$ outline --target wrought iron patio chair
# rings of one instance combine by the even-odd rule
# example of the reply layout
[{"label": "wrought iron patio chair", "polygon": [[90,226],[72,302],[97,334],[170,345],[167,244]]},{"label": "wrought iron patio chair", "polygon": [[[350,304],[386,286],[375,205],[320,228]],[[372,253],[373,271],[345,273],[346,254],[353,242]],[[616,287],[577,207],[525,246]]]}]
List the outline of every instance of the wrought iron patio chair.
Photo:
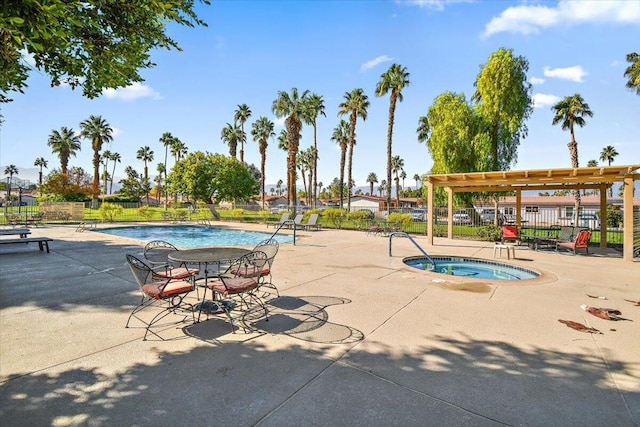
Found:
[{"label": "wrought iron patio chair", "polygon": [[195,278],[199,271],[198,269],[189,267],[184,265],[176,265],[171,263],[168,257],[172,252],[179,251],[175,246],[168,242],[160,240],[155,240],[150,242],[145,246],[143,254],[144,258],[151,266],[155,275],[162,277],[177,279]]},{"label": "wrought iron patio chair", "polygon": [[[148,332],[163,340],[162,336],[150,329],[169,314],[184,314],[183,322],[190,315],[195,323],[193,306],[184,301],[185,296],[195,288],[194,282],[170,277],[161,277],[156,275],[153,269],[135,256],[127,254],[126,259],[142,294],[141,301],[132,311],[125,326],[127,329],[133,317],[145,325],[145,333],[142,340],[147,340]],[[154,306],[161,309],[149,320],[141,317],[140,312],[145,309]]]},{"label": "wrought iron patio chair", "polygon": [[267,256],[267,261],[260,276],[260,288],[264,287],[272,289],[275,291],[277,297],[280,297],[279,292],[272,279],[272,270],[275,257],[279,249],[279,243],[275,238],[271,238],[258,243],[253,249],[255,251],[263,251]]},{"label": "wrought iron patio chair", "polygon": [[[225,272],[206,283],[206,288],[211,290],[213,300],[222,301],[234,300],[238,303],[229,306],[234,309],[239,307],[242,323],[246,326],[246,319],[247,315],[251,315],[252,319],[262,318],[263,317],[268,321],[268,310],[261,298],[257,295],[257,291],[260,286],[260,278],[267,262],[267,254],[261,251],[252,251],[231,263]],[[232,326],[232,330],[235,334],[234,323],[234,318],[230,313],[230,309],[223,308]],[[257,311],[263,312],[264,316],[260,315],[255,318]]]}]

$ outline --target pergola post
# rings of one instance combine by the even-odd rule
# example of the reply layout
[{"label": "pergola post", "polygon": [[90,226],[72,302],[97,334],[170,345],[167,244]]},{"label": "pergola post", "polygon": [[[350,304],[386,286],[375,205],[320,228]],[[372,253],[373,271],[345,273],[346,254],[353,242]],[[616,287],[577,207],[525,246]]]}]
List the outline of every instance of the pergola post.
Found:
[{"label": "pergola post", "polygon": [[448,239],[453,239],[453,191],[451,187],[445,187],[447,195],[447,204],[448,204],[447,208],[448,224],[447,233]]},{"label": "pergola post", "polygon": [[599,191],[600,195],[600,248],[606,248],[607,246],[607,184],[602,184]]},{"label": "pergola post", "polygon": [[520,189],[516,189],[516,225],[519,229],[521,226],[521,191]]},{"label": "pergola post", "polygon": [[633,207],[634,181],[633,176],[625,176],[623,183],[624,187],[623,190],[623,210],[624,208],[623,224],[624,228],[623,233],[623,259],[626,261],[633,261]]},{"label": "pergola post", "polygon": [[434,186],[431,181],[427,181],[427,241],[428,245],[433,246],[434,242],[434,223],[433,225],[434,217]]}]

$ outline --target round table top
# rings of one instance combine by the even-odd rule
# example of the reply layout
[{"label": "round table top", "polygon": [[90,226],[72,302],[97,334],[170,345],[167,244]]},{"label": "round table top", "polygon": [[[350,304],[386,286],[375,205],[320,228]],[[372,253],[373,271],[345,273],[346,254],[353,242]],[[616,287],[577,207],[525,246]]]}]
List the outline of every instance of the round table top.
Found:
[{"label": "round table top", "polygon": [[171,261],[185,263],[221,263],[235,260],[252,251],[237,247],[202,247],[204,248],[199,248],[175,251],[171,253],[168,257]]}]

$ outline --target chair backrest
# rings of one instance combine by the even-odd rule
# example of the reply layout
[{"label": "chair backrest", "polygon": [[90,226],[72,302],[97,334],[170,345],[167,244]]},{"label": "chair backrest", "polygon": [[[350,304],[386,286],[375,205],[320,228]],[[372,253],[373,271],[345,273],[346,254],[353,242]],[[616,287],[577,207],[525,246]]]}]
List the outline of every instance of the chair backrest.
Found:
[{"label": "chair backrest", "polygon": [[572,226],[561,226],[560,230],[560,234],[558,238],[559,242],[572,242],[574,237],[574,227]]},{"label": "chair backrest", "polygon": [[149,282],[152,275],[152,271],[150,267],[141,260],[134,256],[126,253],[126,259],[129,266],[137,283],[141,290],[145,284]]},{"label": "chair backrest", "polygon": [[290,216],[290,213],[288,212],[284,212],[286,213],[283,213],[279,221],[280,224],[282,224],[289,220]]},{"label": "chair backrest", "polygon": [[513,225],[503,225],[502,228],[502,238],[508,240],[518,239],[519,235],[517,226]]},{"label": "chair backrest", "polygon": [[576,248],[584,248],[588,247],[588,243],[590,239],[591,234],[591,230],[580,230],[576,236],[575,245]]},{"label": "chair backrest", "polygon": [[222,281],[224,282],[225,277],[233,276],[234,277],[252,278],[257,282],[258,282],[267,262],[267,255],[265,252],[254,250],[231,263],[226,272],[221,277]]},{"label": "chair backrest", "polygon": [[316,225],[318,218],[318,214],[315,213],[310,215],[308,220],[306,224],[307,225]]},{"label": "chair backrest", "polygon": [[294,219],[294,223],[297,225],[301,225],[302,224],[303,214],[297,214]]},{"label": "chair backrest", "polygon": [[160,240],[155,240],[150,242],[145,246],[144,251],[144,258],[153,265],[157,265],[160,264],[164,265],[169,263],[168,255],[178,250],[175,246],[168,242]]},{"label": "chair backrest", "polygon": [[264,252],[267,256],[267,261],[270,270],[273,263],[273,261],[279,249],[279,243],[276,239],[270,238],[259,243],[254,247],[253,251],[259,251]]}]

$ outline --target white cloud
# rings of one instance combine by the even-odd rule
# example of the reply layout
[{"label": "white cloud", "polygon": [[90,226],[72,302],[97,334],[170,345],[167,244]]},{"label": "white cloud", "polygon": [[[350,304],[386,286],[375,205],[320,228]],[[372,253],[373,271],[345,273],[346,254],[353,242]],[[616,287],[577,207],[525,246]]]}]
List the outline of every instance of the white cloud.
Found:
[{"label": "white cloud", "polygon": [[534,85],[536,85],[543,84],[545,81],[545,79],[539,77],[535,77],[535,76],[530,78],[530,83]]},{"label": "white cloud", "polygon": [[444,10],[445,5],[450,5],[456,3],[467,3],[475,1],[473,0],[403,0],[397,0],[396,3],[427,8],[434,10],[440,11]]},{"label": "white cloud", "polygon": [[115,138],[123,134],[124,132],[120,129],[112,126],[112,136]]},{"label": "white cloud", "polygon": [[613,60],[611,64],[610,63],[611,67],[616,67],[623,63],[622,61],[618,60]]},{"label": "white cloud", "polygon": [[129,101],[145,97],[150,97],[154,99],[161,99],[160,94],[153,90],[150,86],[144,85],[138,82],[136,82],[131,85],[123,88],[113,89],[111,88],[103,90],[103,94],[110,99],[117,99]]},{"label": "white cloud", "polygon": [[575,82],[582,82],[584,76],[588,75],[581,66],[572,66],[574,67],[562,68],[557,68],[553,69],[549,67],[544,67],[544,76],[546,77],[555,78],[574,81]]},{"label": "white cloud", "polygon": [[498,17],[494,17],[485,27],[484,35],[487,37],[500,32],[510,32],[526,35],[539,33],[542,29],[560,25],[567,26],[575,24],[597,22],[609,22],[627,24],[637,24],[640,20],[640,2],[634,0],[624,1],[598,0],[587,1],[579,0],[560,0],[555,8],[542,5],[526,5],[511,7],[504,10]]},{"label": "white cloud", "polygon": [[391,61],[394,59],[385,55],[381,55],[383,56],[379,56],[372,60],[366,62],[361,66],[360,71],[361,72],[365,72],[374,67],[382,63]]},{"label": "white cloud", "polygon": [[540,108],[553,105],[560,101],[559,97],[555,95],[538,93],[533,95],[534,108]]}]

